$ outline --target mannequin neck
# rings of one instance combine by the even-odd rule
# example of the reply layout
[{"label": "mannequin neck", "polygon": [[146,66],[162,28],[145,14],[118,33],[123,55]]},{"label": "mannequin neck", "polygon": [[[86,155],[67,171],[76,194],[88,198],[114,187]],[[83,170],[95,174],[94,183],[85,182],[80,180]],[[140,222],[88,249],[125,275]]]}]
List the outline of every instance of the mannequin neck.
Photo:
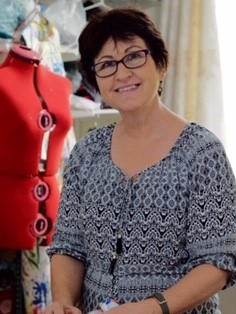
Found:
[{"label": "mannequin neck", "polygon": [[38,53],[31,49],[25,46],[21,45],[14,45],[11,50],[10,53],[10,57],[16,58],[27,63],[38,65],[40,62],[40,56]]}]

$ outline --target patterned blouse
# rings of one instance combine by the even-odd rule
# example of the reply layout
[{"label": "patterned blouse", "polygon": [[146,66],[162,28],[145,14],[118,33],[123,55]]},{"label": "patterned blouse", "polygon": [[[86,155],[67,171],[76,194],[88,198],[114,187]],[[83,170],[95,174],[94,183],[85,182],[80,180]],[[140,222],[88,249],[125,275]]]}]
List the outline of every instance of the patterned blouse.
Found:
[{"label": "patterned blouse", "polygon": [[[75,145],[64,173],[64,181],[57,225],[53,242],[48,251],[49,256],[56,254],[66,254],[84,262],[86,267],[81,305],[84,314],[98,307],[99,302],[108,295],[116,299],[118,303],[135,302],[162,291],[173,285],[194,267],[204,263],[211,264],[230,272],[227,288],[236,283],[236,188],[235,179],[221,143],[217,137],[204,127],[191,122],[186,127],[166,157],[133,177],[128,177],[112,161],[110,152],[112,135],[115,123],[90,132]],[[214,295],[203,304],[187,313],[220,314],[218,295]]]}]

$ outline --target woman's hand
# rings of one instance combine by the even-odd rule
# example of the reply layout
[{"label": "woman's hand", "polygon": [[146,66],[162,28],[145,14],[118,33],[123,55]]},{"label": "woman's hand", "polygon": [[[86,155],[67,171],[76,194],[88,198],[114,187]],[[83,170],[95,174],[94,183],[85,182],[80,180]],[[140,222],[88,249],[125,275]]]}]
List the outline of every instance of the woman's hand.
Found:
[{"label": "woman's hand", "polygon": [[77,307],[69,305],[65,305],[59,302],[53,302],[51,305],[47,306],[47,308],[41,313],[44,314],[82,314],[82,313]]}]

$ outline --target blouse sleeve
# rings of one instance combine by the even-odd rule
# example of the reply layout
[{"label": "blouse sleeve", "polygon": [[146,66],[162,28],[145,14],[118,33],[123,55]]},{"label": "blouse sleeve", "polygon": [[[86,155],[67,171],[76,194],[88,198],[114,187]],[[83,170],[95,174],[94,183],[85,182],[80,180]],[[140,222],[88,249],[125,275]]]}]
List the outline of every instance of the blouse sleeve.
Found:
[{"label": "blouse sleeve", "polygon": [[211,264],[230,272],[229,280],[227,287],[231,286],[236,283],[236,189],[235,178],[223,147],[219,141],[216,140],[199,148],[190,165],[189,180],[190,200],[188,212],[187,249],[190,256],[190,269],[203,263]]},{"label": "blouse sleeve", "polygon": [[50,258],[54,254],[61,254],[68,255],[84,262],[86,261],[86,253],[85,251],[83,237],[80,231],[78,222],[78,218],[80,203],[80,197],[81,181],[84,179],[80,177],[79,169],[83,164],[83,147],[76,145],[73,149],[68,162],[65,167],[63,175],[63,183],[59,207],[58,216],[55,228],[55,231],[51,245],[48,249],[47,252]]}]

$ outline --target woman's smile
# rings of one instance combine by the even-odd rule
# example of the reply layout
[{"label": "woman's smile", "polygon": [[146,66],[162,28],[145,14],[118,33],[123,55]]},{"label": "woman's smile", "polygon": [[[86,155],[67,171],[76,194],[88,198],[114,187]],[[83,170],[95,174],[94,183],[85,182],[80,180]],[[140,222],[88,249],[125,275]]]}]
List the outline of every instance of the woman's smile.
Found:
[{"label": "woman's smile", "polygon": [[130,84],[132,85],[123,86],[116,89],[114,90],[119,93],[124,93],[131,92],[138,89],[138,87],[142,84]]}]

